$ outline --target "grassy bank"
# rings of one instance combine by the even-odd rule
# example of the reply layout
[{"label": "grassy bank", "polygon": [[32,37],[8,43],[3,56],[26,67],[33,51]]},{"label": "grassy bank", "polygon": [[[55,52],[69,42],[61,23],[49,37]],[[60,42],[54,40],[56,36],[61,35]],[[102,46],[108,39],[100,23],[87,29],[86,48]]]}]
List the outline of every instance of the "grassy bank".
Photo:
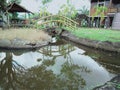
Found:
[{"label": "grassy bank", "polygon": [[79,37],[84,38],[90,39],[93,40],[106,41],[116,42],[120,42],[120,31],[118,30],[117,32],[117,30],[103,29],[98,29],[94,28],[96,29],[90,28],[80,28],[77,30],[72,31],[73,34]]},{"label": "grassy bank", "polygon": [[26,28],[20,28],[14,29],[16,28],[12,29],[13,28],[5,30],[0,29],[0,39],[6,39],[11,40],[15,38],[18,38],[31,41],[31,42],[40,41],[44,41],[49,39],[50,37],[48,34],[40,30],[39,31],[34,29]]},{"label": "grassy bank", "polygon": [[[78,37],[85,38],[93,40],[106,41],[116,42],[120,42],[120,31],[118,30],[119,31],[115,30],[104,29],[88,28],[78,28],[77,30],[73,30],[72,33]],[[11,40],[15,38],[19,38],[32,41],[35,42],[33,41],[46,40],[49,38],[50,38],[50,36],[44,32],[39,30],[39,31],[34,29],[26,28],[20,28],[14,29],[10,28],[12,29],[4,30],[0,29],[0,39],[7,39]]]}]

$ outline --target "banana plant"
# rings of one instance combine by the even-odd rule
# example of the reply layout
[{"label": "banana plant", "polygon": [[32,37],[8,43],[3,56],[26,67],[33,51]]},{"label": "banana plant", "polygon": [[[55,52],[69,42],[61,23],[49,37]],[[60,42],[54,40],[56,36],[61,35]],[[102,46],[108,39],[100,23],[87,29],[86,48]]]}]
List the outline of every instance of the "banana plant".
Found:
[{"label": "banana plant", "polygon": [[[94,13],[92,20],[94,20],[94,17],[96,17],[96,16],[100,18],[100,21],[99,22],[100,22],[100,27],[103,20],[104,20],[105,14],[106,11],[108,10],[106,6],[96,6],[94,8],[97,11]],[[99,19],[98,20],[99,20]]]}]

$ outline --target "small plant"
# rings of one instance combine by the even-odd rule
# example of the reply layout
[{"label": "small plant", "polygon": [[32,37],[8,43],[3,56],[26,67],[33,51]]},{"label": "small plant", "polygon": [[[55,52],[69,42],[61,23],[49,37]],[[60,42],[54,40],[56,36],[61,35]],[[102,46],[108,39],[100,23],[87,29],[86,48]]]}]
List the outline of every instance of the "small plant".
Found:
[{"label": "small plant", "polygon": [[87,22],[84,18],[81,22],[81,26],[83,27],[87,27]]}]

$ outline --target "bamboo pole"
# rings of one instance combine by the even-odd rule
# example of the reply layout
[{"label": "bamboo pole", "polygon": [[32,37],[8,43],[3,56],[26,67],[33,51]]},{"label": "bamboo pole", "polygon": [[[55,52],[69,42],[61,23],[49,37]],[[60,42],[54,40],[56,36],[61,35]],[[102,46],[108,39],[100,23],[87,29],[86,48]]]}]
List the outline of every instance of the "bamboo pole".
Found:
[{"label": "bamboo pole", "polygon": [[64,16],[56,15],[49,15],[51,16],[46,16],[42,18],[38,19],[41,20],[47,20],[40,24],[43,25],[54,26],[63,27],[67,27],[73,29],[73,30],[77,28],[78,23],[73,20],[72,20],[69,18]]}]

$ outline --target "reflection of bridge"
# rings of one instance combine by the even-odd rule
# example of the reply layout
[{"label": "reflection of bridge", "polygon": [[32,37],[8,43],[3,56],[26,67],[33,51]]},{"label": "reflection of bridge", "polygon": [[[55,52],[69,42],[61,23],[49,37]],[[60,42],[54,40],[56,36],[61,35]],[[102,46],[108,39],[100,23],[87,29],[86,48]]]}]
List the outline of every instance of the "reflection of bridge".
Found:
[{"label": "reflection of bridge", "polygon": [[71,19],[67,17],[59,15],[51,15],[49,16],[43,17],[37,20],[37,22],[36,27],[42,29],[53,27],[62,28],[68,28],[74,30],[77,28],[78,23]]},{"label": "reflection of bridge", "polygon": [[48,46],[44,48],[43,48],[40,50],[38,51],[44,55],[52,57],[65,56],[71,52],[75,50],[75,49],[72,45],[68,44],[64,44],[66,45],[53,46]]}]

